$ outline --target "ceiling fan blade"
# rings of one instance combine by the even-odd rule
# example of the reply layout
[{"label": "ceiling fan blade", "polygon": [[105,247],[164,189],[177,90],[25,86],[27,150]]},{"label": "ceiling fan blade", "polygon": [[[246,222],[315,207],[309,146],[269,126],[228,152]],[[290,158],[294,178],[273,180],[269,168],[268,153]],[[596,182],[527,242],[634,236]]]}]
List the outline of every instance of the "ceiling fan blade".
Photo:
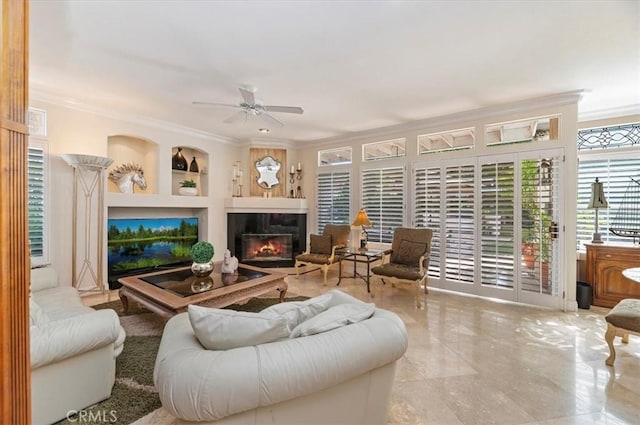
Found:
[{"label": "ceiling fan blade", "polygon": [[247,116],[247,112],[244,110],[242,110],[224,120],[223,122],[226,123],[232,123],[244,118],[246,122]]},{"label": "ceiling fan blade", "polygon": [[227,104],[223,103],[209,102],[195,101],[191,104],[202,106],[218,106],[229,107],[240,108],[240,106],[236,104]]},{"label": "ceiling fan blade", "polygon": [[284,124],[267,113],[261,113],[260,115],[265,121],[274,126],[278,127],[282,127],[285,125]]},{"label": "ceiling fan blade", "polygon": [[248,90],[241,87],[239,90],[245,102],[250,105],[254,105],[255,103],[255,97],[253,92]]},{"label": "ceiling fan blade", "polygon": [[267,105],[263,106],[266,111],[273,112],[292,113],[299,114],[303,114],[304,110],[300,107],[284,106]]}]

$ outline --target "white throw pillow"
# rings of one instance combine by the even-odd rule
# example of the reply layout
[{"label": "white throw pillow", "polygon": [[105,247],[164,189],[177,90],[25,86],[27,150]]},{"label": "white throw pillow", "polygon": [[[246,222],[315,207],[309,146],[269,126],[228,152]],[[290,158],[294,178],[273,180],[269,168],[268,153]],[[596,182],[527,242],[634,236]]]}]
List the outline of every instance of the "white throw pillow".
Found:
[{"label": "white throw pillow", "polygon": [[29,301],[29,305],[30,309],[29,311],[30,317],[30,326],[42,326],[50,322],[49,318],[39,305],[30,297]]},{"label": "white throw pillow", "polygon": [[303,301],[295,301],[276,304],[262,310],[260,314],[270,317],[284,317],[287,321],[289,329],[294,329],[297,325],[310,318],[326,310],[332,298],[332,294],[328,293]]},{"label": "white throw pillow", "polygon": [[203,307],[195,305],[188,305],[188,311],[189,319],[196,337],[205,348],[211,350],[225,350],[245,346],[252,346],[270,342],[289,337],[290,330],[284,317],[273,317],[265,316],[260,313],[243,312]]},{"label": "white throw pillow", "polygon": [[293,338],[301,336],[306,336],[321,333],[370,318],[373,314],[375,309],[375,304],[371,303],[349,303],[335,306],[299,324],[291,333],[290,337]]}]

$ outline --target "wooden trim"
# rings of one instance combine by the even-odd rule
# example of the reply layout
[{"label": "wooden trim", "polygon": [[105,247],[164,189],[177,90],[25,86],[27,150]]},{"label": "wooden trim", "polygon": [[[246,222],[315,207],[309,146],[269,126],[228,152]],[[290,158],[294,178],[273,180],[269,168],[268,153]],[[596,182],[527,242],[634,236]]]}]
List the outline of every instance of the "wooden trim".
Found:
[{"label": "wooden trim", "polygon": [[27,125],[13,121],[4,119],[0,116],[0,128],[8,130],[17,133],[28,135],[29,129]]},{"label": "wooden trim", "polygon": [[277,161],[281,163],[281,167],[277,174],[279,184],[272,188],[270,191],[273,197],[285,197],[288,179],[287,172],[287,153],[286,149],[252,148],[250,148],[249,172],[249,192],[250,196],[262,196],[266,189],[258,185],[258,173],[255,164],[266,156],[271,156]]},{"label": "wooden trim", "polygon": [[28,0],[3,0],[0,6],[0,114],[0,339],[0,374],[2,378],[0,385],[0,424],[31,424],[30,386],[31,382],[29,320],[29,269],[27,203],[27,160],[28,138],[27,118],[28,102],[28,27],[29,5]]}]

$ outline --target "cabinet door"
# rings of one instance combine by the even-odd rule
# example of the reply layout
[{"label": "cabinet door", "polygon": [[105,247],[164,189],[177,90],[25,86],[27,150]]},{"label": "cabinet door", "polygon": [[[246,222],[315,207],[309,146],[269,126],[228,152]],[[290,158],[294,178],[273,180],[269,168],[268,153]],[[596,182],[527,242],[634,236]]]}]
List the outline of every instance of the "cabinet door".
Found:
[{"label": "cabinet door", "polygon": [[609,249],[603,247],[597,251],[595,262],[595,275],[594,300],[592,304],[603,307],[613,307],[621,300],[628,298],[640,298],[640,284],[628,279],[622,275],[622,270],[632,267],[637,267],[640,262],[640,252],[633,248],[626,249],[617,247]]}]

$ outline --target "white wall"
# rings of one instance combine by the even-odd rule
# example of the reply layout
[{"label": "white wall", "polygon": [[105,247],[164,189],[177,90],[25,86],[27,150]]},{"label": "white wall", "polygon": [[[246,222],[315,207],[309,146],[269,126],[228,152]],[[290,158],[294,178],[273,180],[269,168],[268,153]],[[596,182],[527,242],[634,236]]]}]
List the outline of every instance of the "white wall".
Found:
[{"label": "white wall", "polygon": [[[223,207],[225,198],[231,196],[231,163],[242,159],[240,148],[222,139],[187,131],[167,125],[155,125],[151,123],[127,121],[123,118],[109,117],[98,112],[92,112],[35,99],[30,102],[30,106],[46,110],[48,115],[48,134],[46,138],[49,144],[51,180],[49,200],[52,214],[49,238],[50,262],[59,272],[61,284],[71,284],[72,218],[72,196],[73,170],[60,156],[66,153],[86,154],[108,156],[108,137],[124,135],[148,140],[158,144],[157,170],[150,170],[150,175],[157,174],[159,188],[151,187],[155,194],[146,195],[141,192],[133,195],[133,200],[114,200],[110,193],[107,197],[107,207],[114,202],[121,204],[116,211],[121,215],[130,209],[133,214],[142,211],[162,215],[164,209],[194,208],[199,211],[206,210],[206,237],[216,248],[216,259],[221,259],[226,245],[226,220]],[[209,195],[205,198],[171,196],[170,186],[171,180],[171,148],[177,146],[190,146],[209,153]]]}]

